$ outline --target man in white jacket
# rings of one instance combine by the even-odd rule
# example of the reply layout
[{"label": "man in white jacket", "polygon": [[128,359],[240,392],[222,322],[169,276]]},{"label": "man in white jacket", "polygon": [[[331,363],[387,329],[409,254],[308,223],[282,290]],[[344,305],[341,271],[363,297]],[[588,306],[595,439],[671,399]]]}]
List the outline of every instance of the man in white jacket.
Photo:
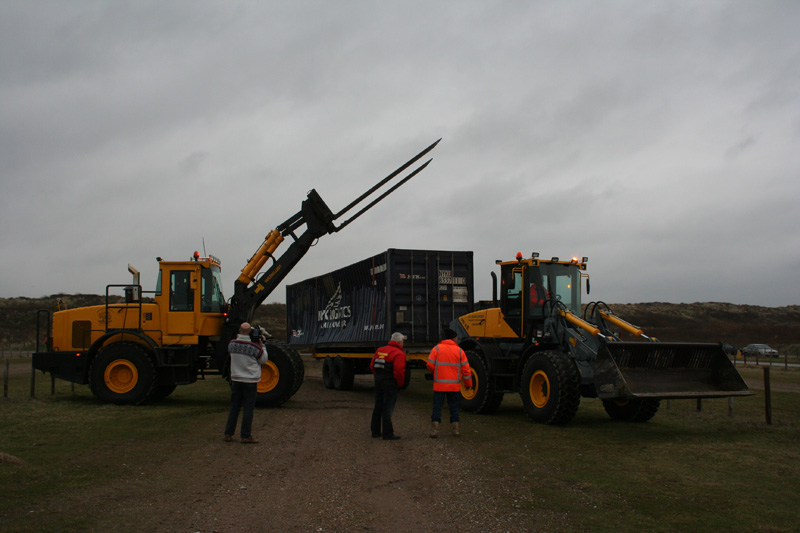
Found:
[{"label": "man in white jacket", "polygon": [[229,343],[228,348],[231,359],[231,406],[223,438],[227,442],[231,442],[235,433],[240,409],[242,410],[241,443],[259,443],[251,434],[252,421],[257,393],[257,385],[261,377],[261,366],[267,362],[268,355],[265,348],[260,340],[254,341],[251,337],[251,325],[246,322],[241,324],[237,337]]}]

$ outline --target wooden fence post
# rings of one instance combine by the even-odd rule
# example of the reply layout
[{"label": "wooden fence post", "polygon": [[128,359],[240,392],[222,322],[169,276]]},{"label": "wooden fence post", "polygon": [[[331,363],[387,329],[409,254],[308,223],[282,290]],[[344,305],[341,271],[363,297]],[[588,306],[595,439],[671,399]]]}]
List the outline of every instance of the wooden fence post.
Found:
[{"label": "wooden fence post", "polygon": [[33,360],[31,360],[31,376],[30,395],[31,399],[35,399],[35,373],[36,371],[33,365]]},{"label": "wooden fence post", "polygon": [[770,426],[772,421],[771,410],[771,391],[769,365],[764,368],[764,381],[765,401],[766,423]]}]

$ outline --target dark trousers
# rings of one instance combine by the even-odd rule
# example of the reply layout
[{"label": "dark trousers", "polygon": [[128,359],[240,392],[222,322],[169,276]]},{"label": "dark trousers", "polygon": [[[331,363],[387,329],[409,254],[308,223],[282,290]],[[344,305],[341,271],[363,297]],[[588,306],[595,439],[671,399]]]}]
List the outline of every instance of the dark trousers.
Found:
[{"label": "dark trousers", "polygon": [[433,410],[431,418],[431,421],[436,422],[441,422],[441,414],[445,399],[446,397],[450,416],[450,422],[459,422],[459,408],[461,395],[460,391],[434,391],[433,400]]},{"label": "dark trousers", "polygon": [[398,387],[396,382],[393,378],[389,379],[380,378],[376,377],[375,384],[375,403],[371,420],[371,431],[374,436],[381,435],[385,439],[393,437],[394,433],[392,421],[392,416],[398,395]]},{"label": "dark trousers", "polygon": [[254,410],[257,393],[257,383],[247,383],[231,381],[231,403],[230,410],[225,430],[225,435],[233,436],[236,430],[237,422],[240,410],[242,410],[241,438],[247,438],[251,437],[251,430]]}]

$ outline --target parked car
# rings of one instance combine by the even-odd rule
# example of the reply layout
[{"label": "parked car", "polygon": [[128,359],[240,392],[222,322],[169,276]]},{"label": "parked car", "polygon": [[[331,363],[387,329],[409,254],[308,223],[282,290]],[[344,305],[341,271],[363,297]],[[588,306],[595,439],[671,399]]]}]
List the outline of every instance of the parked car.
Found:
[{"label": "parked car", "polygon": [[722,348],[726,355],[733,357],[735,357],[736,356],[738,351],[736,347],[730,344],[724,343],[723,345],[722,343]]},{"label": "parked car", "polygon": [[746,355],[753,356],[757,356],[778,357],[778,351],[765,344],[749,344],[742,349],[742,352]]}]

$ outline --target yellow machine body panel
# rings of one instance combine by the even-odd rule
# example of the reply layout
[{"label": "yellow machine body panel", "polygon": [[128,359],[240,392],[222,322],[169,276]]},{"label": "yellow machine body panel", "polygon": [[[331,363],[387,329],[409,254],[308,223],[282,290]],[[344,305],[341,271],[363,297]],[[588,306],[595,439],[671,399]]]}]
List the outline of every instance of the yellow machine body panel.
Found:
[{"label": "yellow machine body panel", "polygon": [[[53,312],[53,329],[52,346],[55,351],[86,350],[110,331],[123,329],[140,331],[152,339],[156,345],[184,344],[196,344],[200,336],[214,336],[220,334],[224,318],[222,311],[223,298],[214,282],[214,276],[218,276],[220,269],[207,261],[167,262],[162,261],[160,267],[159,282],[152,302],[136,301],[95,306]],[[112,337],[109,341],[120,340]]]},{"label": "yellow machine body panel", "polygon": [[57,351],[87,350],[106,331],[106,306],[91,306],[75,309],[55,312],[53,316],[52,337],[52,350]]},{"label": "yellow machine body panel", "polygon": [[497,338],[514,338],[518,337],[517,333],[512,329],[506,321],[505,317],[499,308],[493,308],[473,312],[462,316],[458,319],[469,336],[476,338],[486,337]]}]

